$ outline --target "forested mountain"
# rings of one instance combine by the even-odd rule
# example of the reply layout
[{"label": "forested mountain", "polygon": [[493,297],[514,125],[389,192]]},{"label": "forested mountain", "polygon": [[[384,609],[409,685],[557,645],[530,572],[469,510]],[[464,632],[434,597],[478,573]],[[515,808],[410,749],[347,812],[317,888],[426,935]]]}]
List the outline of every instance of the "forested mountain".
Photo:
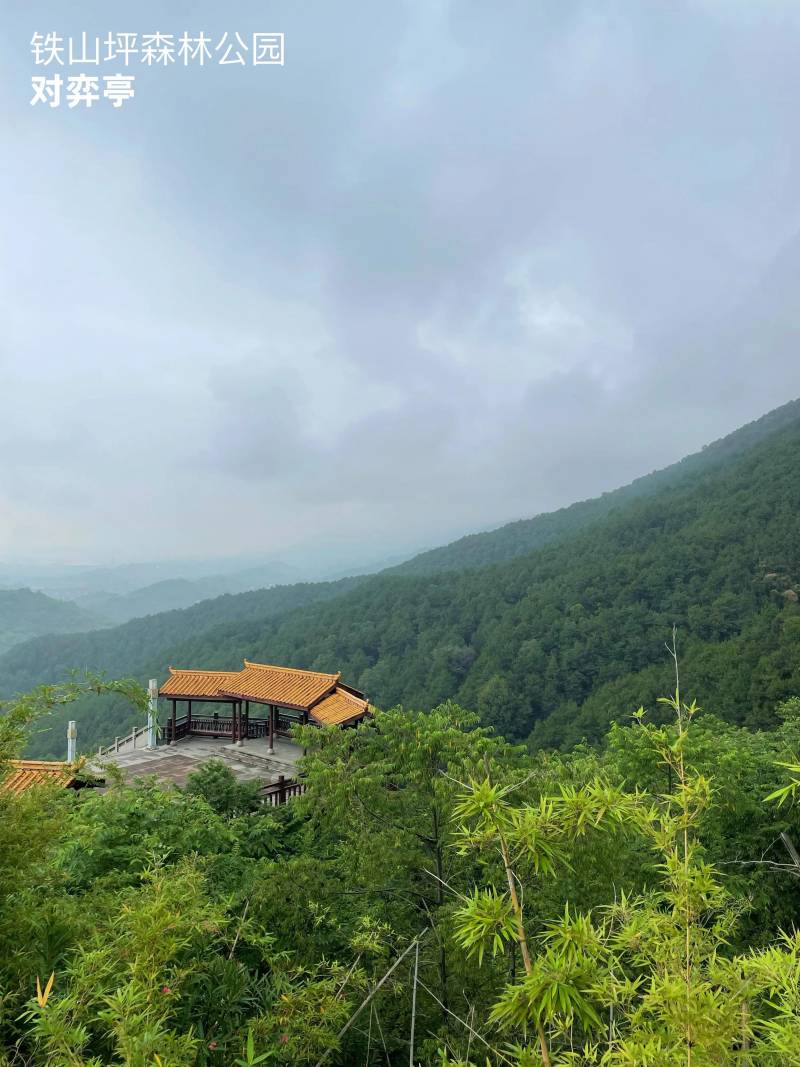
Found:
[{"label": "forested mountain", "polygon": [[0,652],[40,635],[90,630],[105,625],[107,621],[96,614],[85,610],[71,602],[53,598],[27,588],[14,589],[0,589]]},{"label": "forested mountain", "polygon": [[[233,560],[137,564],[115,567],[55,566],[36,569],[0,565],[0,586],[27,586],[50,597],[74,603],[92,618],[94,626],[119,624],[140,617],[188,607],[207,599],[271,587],[277,584],[296,584],[303,576],[294,568],[279,562],[244,565],[246,560]],[[217,563],[220,572],[205,573]]]},{"label": "forested mountain", "polygon": [[[699,475],[689,486],[668,488],[639,500],[587,531],[506,564],[478,570],[416,578],[384,575],[369,580],[346,597],[232,631],[220,629],[184,646],[181,660],[223,666],[242,655],[322,669],[340,669],[382,707],[401,702],[421,708],[451,695],[512,738],[523,738],[545,717],[562,724],[547,740],[563,741],[585,702],[593,714],[584,731],[599,737],[612,716],[628,713],[646,681],[646,695],[662,693],[670,678],[663,645],[674,623],[679,627],[687,685],[701,691],[714,709],[736,723],[768,725],[775,702],[800,690],[800,522],[800,425],[798,421],[731,463]],[[650,669],[623,689],[629,704],[616,698],[627,676]]]},{"label": "forested mountain", "polygon": [[[800,690],[800,523],[800,419],[787,417],[796,405],[750,427],[734,441],[713,446],[718,458],[704,467],[696,458],[685,477],[627,501],[587,528],[509,562],[479,569],[419,576],[389,573],[347,582],[280,588],[242,598],[228,597],[105,632],[29,642],[0,658],[3,691],[19,691],[60,677],[72,666],[163,678],[168,664],[236,667],[244,657],[341,672],[379,705],[427,707],[451,696],[512,739],[534,738],[550,745],[603,734],[611,717],[624,716],[641,697],[654,698],[670,681],[663,646],[673,624],[678,625],[687,685],[700,691],[716,712],[735,722],[757,726],[771,723],[775,702]],[[123,731],[122,709],[81,713],[82,738],[86,745]],[[61,752],[60,721],[54,742],[41,735],[32,746],[35,753]]]},{"label": "forested mountain", "polygon": [[635,499],[651,495],[671,486],[684,485],[704,473],[727,463],[746,452],[756,444],[800,418],[800,399],[790,402],[674,464],[666,468],[641,477],[628,485],[589,500],[578,502],[553,512],[506,524],[497,529],[465,536],[447,545],[424,552],[394,568],[396,574],[431,574],[447,570],[472,569],[512,559],[569,536],[608,516]]},{"label": "forested mountain", "polygon": [[228,632],[255,620],[265,620],[303,606],[339,596],[355,588],[364,579],[352,578],[329,583],[302,583],[291,586],[282,586],[235,595],[226,595],[183,609],[134,620],[114,628],[83,633],[64,634],[27,642],[3,659],[0,669],[3,695],[19,691],[53,678],[63,678],[65,672],[75,669],[99,670],[118,675],[139,671],[152,663],[159,663],[166,650],[178,648],[208,632],[223,628]]}]

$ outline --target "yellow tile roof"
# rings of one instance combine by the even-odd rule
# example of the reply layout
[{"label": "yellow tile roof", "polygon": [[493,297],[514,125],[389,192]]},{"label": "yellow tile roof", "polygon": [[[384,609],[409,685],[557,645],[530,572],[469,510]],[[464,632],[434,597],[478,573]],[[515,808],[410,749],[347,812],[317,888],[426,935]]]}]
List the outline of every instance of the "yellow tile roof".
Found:
[{"label": "yellow tile roof", "polygon": [[308,710],[335,687],[340,675],[250,662],[245,660],[244,669],[222,688],[223,693],[243,699],[301,710]]},{"label": "yellow tile roof", "polygon": [[8,762],[8,770],[4,777],[0,777],[0,791],[15,794],[19,794],[34,786],[41,784],[59,784],[65,787],[71,785],[74,780],[73,766],[64,762],[56,761],[12,760]]},{"label": "yellow tile roof", "polygon": [[350,720],[361,717],[370,712],[368,701],[338,685],[334,691],[312,707],[310,714],[312,719],[324,725],[340,725]]},{"label": "yellow tile roof", "polygon": [[161,696],[186,698],[212,698],[218,694],[220,690],[230,683],[240,675],[241,671],[211,671],[170,668],[170,677],[161,688],[159,692]]},{"label": "yellow tile roof", "polygon": [[308,711],[315,721],[326,724],[340,724],[369,713],[369,706],[363,695],[340,682],[340,674],[311,671],[274,665],[262,664],[245,660],[241,671],[208,671],[170,668],[170,677],[159,691],[161,696],[182,699],[203,698],[212,700],[216,697],[222,700],[234,698],[299,710]]}]

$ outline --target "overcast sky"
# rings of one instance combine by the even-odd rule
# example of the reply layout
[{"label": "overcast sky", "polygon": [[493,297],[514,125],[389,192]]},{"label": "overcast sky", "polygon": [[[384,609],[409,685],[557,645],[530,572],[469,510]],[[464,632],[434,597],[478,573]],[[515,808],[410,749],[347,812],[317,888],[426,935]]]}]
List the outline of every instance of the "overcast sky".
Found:
[{"label": "overcast sky", "polygon": [[[0,17],[0,221],[1,557],[10,560],[99,562],[259,553],[281,558],[391,555],[594,495],[671,462],[800,393],[800,6],[797,2],[473,0],[249,2],[5,0]],[[148,67],[134,60],[135,96],[121,107],[30,107],[31,77],[55,71],[34,66],[29,43],[34,34],[199,33],[217,43],[225,32],[283,31],[285,66]]]}]

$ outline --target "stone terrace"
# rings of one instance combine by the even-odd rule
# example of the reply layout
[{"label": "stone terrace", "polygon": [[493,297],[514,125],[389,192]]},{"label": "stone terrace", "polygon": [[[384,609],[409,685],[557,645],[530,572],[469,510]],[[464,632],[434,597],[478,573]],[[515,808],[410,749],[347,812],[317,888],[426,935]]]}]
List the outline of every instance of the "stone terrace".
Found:
[{"label": "stone terrace", "polygon": [[143,739],[139,738],[137,747],[129,739],[119,746],[119,751],[91,759],[93,766],[117,765],[127,782],[154,775],[158,780],[184,786],[189,774],[211,759],[220,759],[230,768],[238,781],[260,781],[266,785],[276,782],[281,775],[288,779],[295,775],[297,761],[302,754],[302,749],[290,741],[276,738],[274,744],[274,756],[267,755],[264,740],[245,741],[238,745],[232,744],[228,738],[198,737],[186,737],[173,746],[168,745],[149,750],[143,747]]}]

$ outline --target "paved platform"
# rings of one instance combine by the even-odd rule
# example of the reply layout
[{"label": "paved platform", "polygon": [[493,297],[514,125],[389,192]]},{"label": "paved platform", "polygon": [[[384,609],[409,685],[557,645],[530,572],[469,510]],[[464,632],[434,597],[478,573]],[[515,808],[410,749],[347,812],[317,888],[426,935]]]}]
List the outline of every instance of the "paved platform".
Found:
[{"label": "paved platform", "polygon": [[174,746],[162,745],[153,750],[127,745],[118,752],[90,760],[93,766],[117,765],[127,782],[153,775],[160,780],[183,786],[189,774],[211,759],[220,759],[228,766],[239,781],[259,781],[265,784],[274,783],[281,774],[287,778],[294,777],[297,761],[302,754],[302,749],[293,743],[282,739],[275,739],[275,755],[267,755],[267,745],[264,739],[244,741],[241,746],[232,744],[228,738],[189,737],[178,741]]}]

